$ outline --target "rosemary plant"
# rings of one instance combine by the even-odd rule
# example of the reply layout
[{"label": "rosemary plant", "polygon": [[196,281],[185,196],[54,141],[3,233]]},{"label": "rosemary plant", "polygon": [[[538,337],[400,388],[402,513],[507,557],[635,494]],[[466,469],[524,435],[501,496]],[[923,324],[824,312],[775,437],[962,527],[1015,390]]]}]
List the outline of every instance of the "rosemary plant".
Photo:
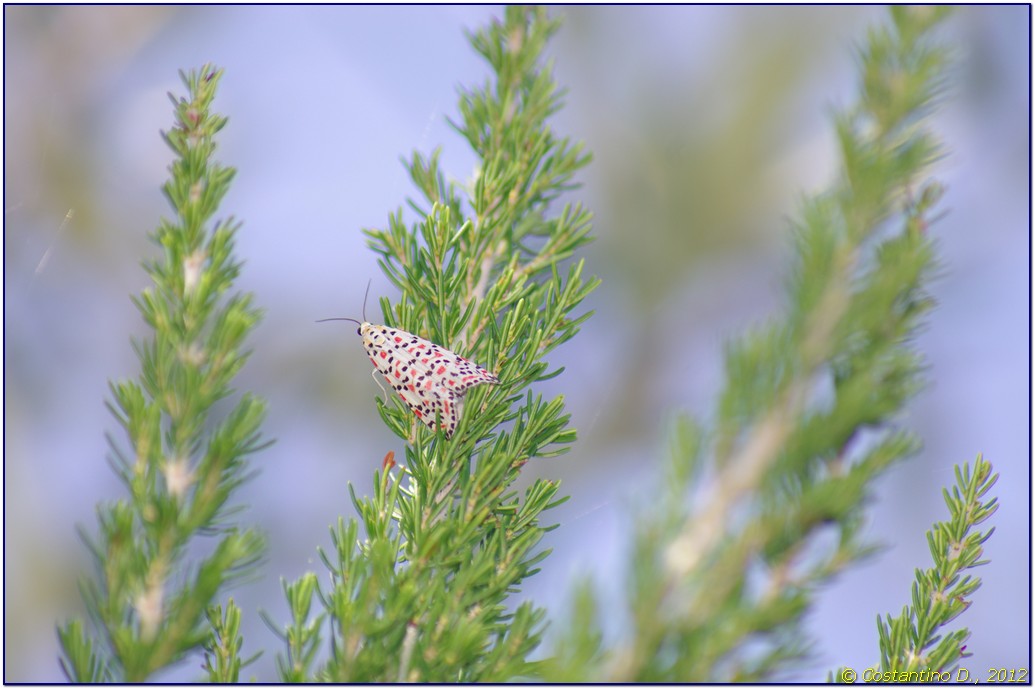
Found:
[{"label": "rosemary plant", "polygon": [[991,537],[994,527],[986,532],[973,532],[974,528],[989,518],[998,508],[997,500],[981,501],[998,479],[989,462],[979,456],[973,466],[956,467],[956,483],[951,492],[945,488],[943,495],[951,516],[950,521],[937,523],[926,535],[934,567],[925,571],[917,570],[912,590],[912,605],[906,605],[898,618],[886,615],[886,620],[877,619],[881,660],[878,670],[897,674],[899,680],[904,672],[907,681],[917,681],[908,674],[927,670],[941,673],[955,671],[960,660],[969,656],[965,644],[970,635],[966,629],[959,629],[938,637],[938,632],[971,606],[967,599],[980,587],[980,579],[963,573],[988,562],[981,560],[983,543]]},{"label": "rosemary plant", "polygon": [[[237,628],[237,613],[230,603],[225,617],[211,606],[228,583],[251,572],[264,551],[264,538],[254,530],[241,528],[232,521],[228,503],[234,490],[248,477],[246,457],[263,446],[257,429],[264,415],[264,402],[248,394],[241,396],[231,411],[209,431],[215,403],[231,394],[231,381],[247,359],[243,341],[261,317],[249,295],[226,296],[241,268],[233,253],[233,237],[240,225],[231,219],[209,224],[235,173],[214,161],[215,136],[227,120],[209,111],[222,71],[206,66],[183,77],[189,96],[173,100],[177,122],[164,138],[176,155],[164,191],[176,214],[175,221],[162,221],[152,237],[163,256],[144,265],[154,284],[134,300],[153,332],[148,341],[133,343],[141,364],[140,379],[113,384],[111,409],[128,436],[126,451],[112,438],[113,464],[129,496],[97,508],[101,531],[95,539],[83,533],[97,564],[97,578],[83,580],[81,589],[96,635],[77,619],[59,629],[63,670],[73,682],[140,682],[211,641],[205,615],[222,620],[216,627],[222,634]],[[202,547],[200,535],[217,536],[209,554],[198,561],[187,554]]]},{"label": "rosemary plant", "polygon": [[[400,297],[380,300],[383,321],[480,363],[500,381],[468,390],[465,411],[452,435],[428,429],[397,396],[377,401],[380,418],[404,442],[403,460],[388,452],[367,496],[350,489],[358,519],[338,519],[329,552],[319,553],[330,576],[308,573],[283,585],[291,621],[264,619],[285,644],[277,663],[280,680],[296,682],[512,681],[523,677],[559,681],[661,682],[770,680],[809,651],[801,622],[818,586],[875,550],[863,537],[863,507],[876,477],[917,450],[919,442],[895,420],[922,382],[922,360],[909,342],[932,304],[924,289],[936,265],[928,228],[942,188],[924,176],[941,149],[922,125],[938,93],[946,55],[930,38],[946,10],[930,7],[893,7],[889,25],[872,30],[859,56],[861,88],[857,103],[834,118],[842,160],[840,177],[827,192],[804,201],[795,229],[795,258],[785,314],[728,345],[723,389],[710,428],[686,416],[675,421],[664,483],[637,524],[626,596],[630,626],[614,646],[604,645],[599,604],[587,583],[580,586],[551,658],[530,662],[545,630],[545,612],[528,602],[508,609],[508,599],[545,558],[543,513],[563,501],[557,481],[537,480],[522,491],[513,486],[526,462],[562,453],[576,437],[561,397],[545,400],[533,385],[562,373],[543,358],[573,337],[590,314],[579,307],[599,281],[586,277],[577,250],[589,241],[590,214],[579,205],[556,204],[590,156],[546,126],[562,99],[542,51],[558,24],[541,8],[506,7],[504,19],[468,37],[493,71],[483,86],[460,91],[458,130],[479,158],[471,184],[459,187],[439,167],[439,151],[406,162],[420,197],[410,201],[411,223],[397,210],[383,229],[367,230],[368,242]],[[165,138],[177,155],[165,191],[177,215],[153,234],[163,258],[145,265],[155,284],[134,300],[154,334],[137,346],[140,379],[112,385],[112,409],[129,438],[126,451],[113,440],[113,461],[129,497],[99,507],[100,535],[87,539],[99,570],[81,586],[92,625],[74,619],[59,628],[64,672],[74,681],[143,681],[191,652],[202,651],[209,681],[238,682],[243,665],[239,608],[216,600],[228,582],[253,570],[265,547],[261,535],[230,520],[229,499],[246,476],[246,456],[259,449],[264,403],[248,394],[217,424],[212,411],[247,358],[243,340],[260,318],[248,295],[228,295],[241,266],[232,255],[236,222],[209,223],[234,174],[213,161],[216,134],[227,121],[209,111],[221,72],[207,66],[184,77],[189,97],[175,100],[176,124]],[[965,608],[979,581],[962,572],[978,565],[986,533],[970,533],[997,509],[983,498],[997,479],[980,457],[945,498],[953,517],[928,533],[935,568],[917,573],[912,602],[899,618],[878,619],[882,670],[951,669],[965,653],[966,630],[936,635]],[[217,536],[208,557],[192,561],[199,534]]]},{"label": "rosemary plant", "polygon": [[[407,166],[422,199],[409,202],[419,219],[408,226],[400,211],[389,218],[387,229],[366,231],[382,270],[401,292],[398,302],[380,301],[385,323],[426,338],[487,367],[502,383],[468,390],[464,415],[451,439],[425,428],[399,398],[377,403],[382,419],[406,444],[404,465],[387,459],[368,497],[351,493],[360,520],[341,520],[333,532],[334,551],[321,554],[331,576],[331,589],[319,595],[320,615],[309,619],[317,580],[310,574],[285,587],[294,621],[281,633],[289,649],[278,665],[284,681],[504,681],[525,673],[527,655],[539,644],[544,613],[527,603],[508,611],[505,601],[548,553],[536,547],[546,529],[540,522],[542,512],[560,503],[557,481],[537,480],[521,494],[511,486],[528,460],[560,454],[575,438],[562,398],[544,400],[530,386],[562,372],[550,369],[543,356],[573,337],[590,313],[577,313],[578,306],[598,281],[584,278],[582,261],[567,262],[589,238],[589,213],[577,205],[555,210],[553,203],[589,160],[580,147],[552,133],[545,120],[560,107],[560,94],[541,56],[545,43],[558,26],[542,9],[507,7],[504,20],[469,37],[474,48],[488,61],[494,75],[489,84],[460,93],[460,122],[451,123],[475,151],[480,163],[469,188],[460,189],[440,171],[438,151],[427,158],[415,153]],[[313,667],[324,615],[330,621],[332,656],[323,666]]]},{"label": "rosemary plant", "polygon": [[[597,607],[588,586],[579,591],[570,630],[558,642],[557,655],[539,668],[546,679],[613,682],[764,681],[807,655],[808,644],[800,624],[817,587],[875,549],[863,539],[863,507],[876,477],[917,450],[920,442],[894,420],[921,385],[922,358],[908,344],[932,303],[923,290],[935,267],[928,224],[942,187],[923,177],[941,150],[922,124],[939,91],[946,54],[930,37],[947,12],[935,7],[892,7],[890,25],[871,30],[859,57],[862,87],[856,105],[835,115],[835,125],[842,159],[840,179],[825,193],[805,200],[795,227],[795,265],[787,287],[787,313],[728,345],[725,378],[712,429],[685,417],[676,422],[665,480],[634,536],[627,599],[631,627],[613,649],[602,646]],[[952,663],[960,654],[949,645],[938,663]]]}]

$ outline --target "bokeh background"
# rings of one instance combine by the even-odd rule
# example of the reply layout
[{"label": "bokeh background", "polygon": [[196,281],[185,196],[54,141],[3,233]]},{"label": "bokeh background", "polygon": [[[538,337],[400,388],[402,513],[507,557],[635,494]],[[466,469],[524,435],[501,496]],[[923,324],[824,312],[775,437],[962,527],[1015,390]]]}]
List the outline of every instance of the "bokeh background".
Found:
[{"label": "bokeh background", "polygon": [[[246,262],[239,287],[254,291],[267,316],[252,338],[254,354],[237,382],[269,400],[268,434],[277,444],[254,459],[261,474],[244,488],[247,515],[269,534],[270,550],[263,577],[233,591],[245,613],[245,651],[267,650],[245,674],[271,681],[278,642],[257,617],[259,608],[286,622],[280,579],[322,570],[315,548],[329,546],[328,525],[353,512],[345,485],[368,491],[383,454],[402,446],[377,420],[368,363],[351,329],[312,322],[321,317],[358,314],[368,278],[372,297],[394,297],[359,229],[379,225],[413,193],[399,158],[443,144],[445,169],[462,181],[470,176],[474,158],[445,121],[456,114],[456,86],[480,83],[489,73],[463,36],[501,13],[498,7],[6,7],[4,11],[4,483],[5,681],[60,681],[55,624],[82,611],[74,581],[89,565],[74,526],[95,530],[94,504],[123,494],[105,459],[116,424],[104,407],[108,382],[138,371],[128,338],[146,333],[129,297],[148,283],[139,261],[156,253],[145,236],[169,210],[159,190],[172,156],[158,135],[173,122],[167,92],[185,93],[176,72],[211,61],[227,69],[215,106],[231,119],[220,140],[220,159],[240,171],[222,210],[244,221],[237,252]],[[829,107],[848,102],[856,88],[852,49],[886,12],[880,7],[750,7],[552,8],[566,23],[549,47],[568,105],[553,121],[556,131],[585,140],[595,158],[576,197],[596,211],[595,242],[583,255],[603,284],[587,305],[598,312],[579,337],[551,358],[568,369],[542,391],[565,395],[581,440],[569,455],[529,464],[528,475],[561,478],[572,499],[551,515],[564,526],[547,537],[555,551],[522,593],[562,615],[574,576],[590,575],[613,611],[628,556],[632,507],[647,502],[664,453],[667,424],[679,408],[706,415],[719,385],[722,342],[779,309],[788,253],[788,222],[800,193],[821,189],[834,168]],[[953,480],[952,465],[984,452],[1002,475],[982,586],[959,624],[971,626],[972,675],[1030,664],[1030,58],[1029,6],[961,7],[942,33],[956,55],[948,98],[933,123],[951,151],[937,171],[948,187],[947,216],[934,226],[945,271],[931,288],[939,303],[918,342],[930,365],[930,383],[902,420],[926,441],[922,455],[892,471],[877,488],[869,533],[889,548],[822,591],[807,624],[817,641],[813,658],[787,679],[820,680],[842,663],[861,669],[877,660],[875,615],[901,612],[915,569],[929,563],[924,531],[945,514],[940,488]],[[190,660],[161,679],[197,679],[202,671]]]}]

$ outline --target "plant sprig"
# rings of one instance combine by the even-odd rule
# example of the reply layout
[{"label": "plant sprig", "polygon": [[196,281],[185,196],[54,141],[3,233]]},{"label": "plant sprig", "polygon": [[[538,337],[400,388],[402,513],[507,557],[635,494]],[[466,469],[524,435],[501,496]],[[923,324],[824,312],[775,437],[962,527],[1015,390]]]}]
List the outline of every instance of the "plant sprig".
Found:
[{"label": "plant sprig", "polygon": [[926,570],[916,570],[916,578],[912,586],[911,604],[904,607],[901,615],[894,618],[889,614],[883,621],[878,615],[877,622],[882,671],[954,670],[960,660],[969,656],[964,649],[970,634],[965,627],[939,636],[938,632],[970,607],[969,599],[981,584],[980,579],[963,572],[987,563],[982,560],[983,545],[995,531],[994,527],[984,532],[974,530],[998,510],[997,499],[982,500],[999,479],[989,462],[979,455],[973,466],[955,467],[956,484],[951,491],[943,488],[943,495],[951,520],[936,523],[926,536],[934,566]]},{"label": "plant sprig", "polygon": [[558,647],[567,654],[543,663],[541,673],[547,680],[584,672],[581,680],[618,682],[763,681],[807,655],[809,645],[800,625],[817,586],[874,550],[862,537],[863,506],[877,476],[918,449],[918,439],[895,424],[895,418],[922,383],[922,361],[908,343],[932,304],[924,289],[934,269],[934,254],[926,229],[941,187],[922,178],[941,150],[922,121],[939,92],[946,54],[929,36],[945,15],[944,9],[894,7],[889,25],[872,29],[860,54],[861,88],[857,103],[836,115],[835,124],[842,160],[840,177],[825,194],[805,199],[795,229],[795,265],[787,286],[787,313],[727,345],[725,378],[712,429],[684,417],[676,423],[666,479],[635,534],[627,596],[631,627],[613,650],[587,644],[596,603],[584,592],[573,625]]},{"label": "plant sprig", "polygon": [[[509,611],[505,601],[548,553],[537,548],[545,528],[539,524],[543,512],[559,503],[557,481],[537,480],[521,494],[511,487],[525,462],[561,453],[576,438],[561,398],[546,400],[530,386],[555,375],[543,357],[572,338],[589,315],[576,310],[599,281],[584,278],[582,261],[564,265],[589,238],[590,215],[580,206],[553,207],[589,156],[546,126],[546,119],[559,108],[561,95],[541,54],[557,24],[541,9],[509,7],[504,20],[470,36],[471,44],[489,62],[494,78],[480,87],[460,91],[460,121],[452,123],[481,161],[468,188],[448,182],[439,165],[439,152],[411,157],[408,171],[424,199],[408,203],[419,219],[408,225],[401,211],[390,215],[387,228],[365,230],[383,272],[400,291],[399,301],[380,300],[385,323],[418,335],[480,363],[496,374],[502,383],[468,390],[461,422],[450,439],[427,429],[399,399],[376,402],[383,421],[406,444],[404,464],[377,473],[371,497],[352,496],[360,521],[340,522],[333,532],[334,552],[321,554],[331,574],[331,590],[320,595],[334,634],[332,658],[310,676],[331,681],[502,681],[525,673],[527,656],[540,641],[543,613],[527,603]],[[309,617],[293,605],[294,629]],[[282,679],[300,676],[283,668]]]},{"label": "plant sprig", "polygon": [[[200,650],[207,636],[206,614],[226,584],[252,572],[266,547],[262,535],[231,522],[228,503],[235,489],[248,477],[246,457],[264,447],[258,428],[266,411],[263,401],[245,393],[221,421],[213,422],[213,405],[233,393],[229,384],[248,358],[243,341],[261,317],[248,294],[227,296],[241,267],[233,255],[233,238],[240,225],[231,219],[210,223],[235,173],[214,161],[217,135],[227,120],[209,111],[222,71],[209,66],[182,76],[189,93],[187,98],[172,97],[177,123],[163,137],[176,155],[164,192],[176,214],[176,220],[162,220],[152,237],[163,256],[144,265],[154,284],[133,300],[153,332],[148,340],[133,343],[141,365],[140,379],[112,384],[109,407],[129,437],[126,451],[111,437],[114,466],[130,496],[97,508],[101,531],[96,541],[83,533],[98,566],[98,579],[82,581],[81,589],[92,620],[100,632],[100,640],[92,641],[82,624],[74,620],[59,630],[63,669],[71,680],[141,682],[193,651]],[[188,557],[187,548],[202,533],[219,536],[208,555],[197,561]],[[228,608],[225,624],[233,628],[236,608]]]}]

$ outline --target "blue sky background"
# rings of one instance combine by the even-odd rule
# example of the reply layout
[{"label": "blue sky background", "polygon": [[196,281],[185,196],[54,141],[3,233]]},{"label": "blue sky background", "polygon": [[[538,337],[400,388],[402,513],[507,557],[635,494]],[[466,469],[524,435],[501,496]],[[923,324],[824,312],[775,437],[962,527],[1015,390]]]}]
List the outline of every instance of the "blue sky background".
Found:
[{"label": "blue sky background", "polygon": [[[220,140],[219,158],[239,171],[222,208],[244,222],[237,247],[246,264],[238,287],[253,291],[267,315],[251,341],[255,353],[237,382],[271,403],[266,433],[278,442],[254,460],[261,473],[243,489],[248,514],[271,538],[264,578],[233,591],[245,614],[245,651],[267,650],[250,673],[271,681],[276,642],[256,611],[287,620],[279,579],[322,570],[315,548],[330,546],[328,526],[353,512],[346,485],[366,492],[383,455],[402,446],[377,420],[368,363],[351,329],[312,323],[320,317],[358,314],[368,279],[372,297],[395,297],[359,230],[379,225],[413,193],[399,158],[442,145],[444,168],[459,181],[470,177],[474,158],[445,121],[456,114],[456,87],[481,83],[489,73],[462,33],[500,15],[499,7],[109,7],[7,6],[5,12],[4,339],[5,681],[60,681],[54,623],[82,611],[74,581],[89,562],[73,526],[95,530],[95,503],[122,495],[105,457],[115,422],[104,407],[108,380],[133,376],[138,369],[128,339],[146,332],[128,297],[148,284],[139,261],[155,254],[145,235],[168,210],[159,189],[172,156],[157,134],[173,121],[167,92],[184,93],[176,71],[212,62],[226,69],[215,107],[231,119]],[[647,502],[664,450],[667,423],[679,408],[706,416],[720,384],[722,342],[781,308],[779,289],[787,268],[789,219],[800,193],[821,189],[835,168],[829,106],[848,102],[856,87],[851,49],[884,14],[880,7],[693,7],[553,7],[566,23],[549,48],[569,104],[552,122],[558,132],[585,140],[595,159],[574,195],[596,212],[596,243],[585,252],[589,270],[605,281],[587,306],[598,311],[581,336],[551,357],[567,373],[541,387],[544,394],[564,394],[582,440],[569,455],[528,464],[527,475],[560,478],[571,500],[551,514],[562,526],[547,537],[555,551],[522,593],[560,615],[575,575],[591,575],[605,596],[620,592],[633,506]],[[953,481],[952,466],[983,452],[1002,475],[982,586],[960,624],[972,628],[970,671],[983,679],[987,667],[1030,667],[1030,134],[1029,7],[960,7],[943,34],[956,53],[947,102],[933,120],[951,153],[936,172],[948,187],[945,218],[933,226],[945,270],[931,289],[939,304],[917,342],[930,363],[930,383],[902,420],[925,440],[925,451],[877,484],[869,533],[889,548],[824,589],[808,619],[816,656],[790,679],[821,681],[837,665],[868,666],[878,659],[874,618],[907,604],[914,568],[928,566],[925,529],[946,516],[940,489]],[[201,671],[192,659],[160,679],[196,680]]]}]

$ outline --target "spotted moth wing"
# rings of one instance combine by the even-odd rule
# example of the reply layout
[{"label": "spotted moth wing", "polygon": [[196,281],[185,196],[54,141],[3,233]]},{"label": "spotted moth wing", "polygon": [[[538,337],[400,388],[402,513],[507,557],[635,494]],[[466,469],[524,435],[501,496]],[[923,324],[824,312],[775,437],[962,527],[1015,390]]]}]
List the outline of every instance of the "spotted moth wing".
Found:
[{"label": "spotted moth wing", "polygon": [[360,328],[363,344],[374,366],[421,421],[434,431],[437,414],[441,419],[442,427],[447,437],[451,437],[457,426],[463,405],[463,395],[474,385],[499,383],[498,378],[482,367],[429,341],[407,332],[382,325],[363,323]]}]

